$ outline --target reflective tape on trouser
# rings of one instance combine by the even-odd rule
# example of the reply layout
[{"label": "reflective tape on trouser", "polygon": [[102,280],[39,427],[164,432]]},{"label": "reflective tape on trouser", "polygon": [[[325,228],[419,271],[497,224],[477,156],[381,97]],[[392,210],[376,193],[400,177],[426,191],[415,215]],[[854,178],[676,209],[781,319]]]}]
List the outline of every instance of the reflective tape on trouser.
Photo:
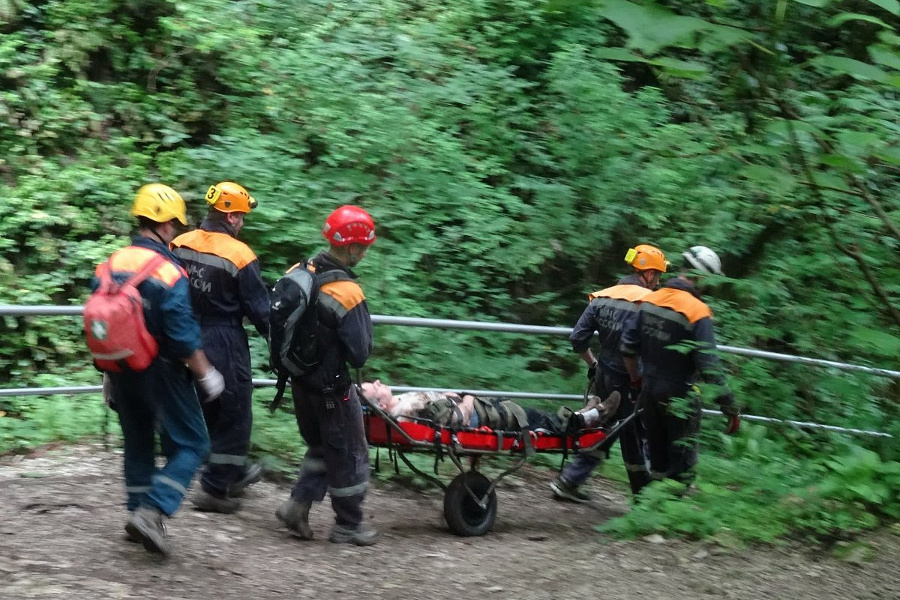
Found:
[{"label": "reflective tape on trouser", "polygon": [[323,473],[326,472],[326,464],[324,458],[306,457],[301,464],[300,469],[300,473],[313,474]]},{"label": "reflective tape on trouser", "polygon": [[633,464],[625,463],[626,470],[630,472],[644,472],[644,473],[648,472],[648,468],[643,464]]},{"label": "reflective tape on trouser", "polygon": [[364,482],[360,484],[348,487],[336,488],[329,487],[328,490],[332,497],[349,497],[361,494],[365,492],[369,482]]},{"label": "reflective tape on trouser", "polygon": [[247,462],[247,456],[243,455],[234,455],[215,453],[210,453],[208,460],[209,465],[210,464],[244,466]]},{"label": "reflective tape on trouser", "polygon": [[176,481],[164,475],[157,474],[154,478],[155,481],[159,483],[170,487],[178,491],[183,495],[187,493],[187,489],[183,485]]},{"label": "reflective tape on trouser", "polygon": [[139,494],[149,492],[152,486],[126,486],[126,492],[130,494]]}]

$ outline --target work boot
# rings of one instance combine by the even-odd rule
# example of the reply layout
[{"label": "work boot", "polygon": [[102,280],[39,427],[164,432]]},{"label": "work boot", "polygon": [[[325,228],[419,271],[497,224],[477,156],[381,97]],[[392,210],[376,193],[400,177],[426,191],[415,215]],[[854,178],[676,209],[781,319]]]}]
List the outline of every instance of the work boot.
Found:
[{"label": "work boot", "polygon": [[332,528],[329,537],[329,541],[336,543],[351,543],[360,546],[367,546],[375,544],[378,538],[378,531],[364,524],[361,524],[355,528],[346,527],[336,524]]},{"label": "work boot", "polygon": [[578,412],[582,413],[587,411],[593,408],[597,408],[601,404],[602,400],[599,396],[594,395],[590,395],[587,402],[584,407],[580,410]]},{"label": "work boot", "polygon": [[168,556],[171,550],[167,540],[164,522],[166,517],[159,509],[142,505],[135,509],[125,528],[127,535],[141,541],[143,548],[149,552]]},{"label": "work boot", "polygon": [[191,498],[196,510],[204,512],[215,512],[225,514],[233,513],[240,509],[241,504],[239,500],[232,498],[219,498],[203,490],[198,490],[198,492]]},{"label": "work boot", "polygon": [[[600,396],[590,396],[589,400],[586,406],[573,415],[569,422],[570,428],[575,431],[583,429],[596,427],[604,425],[614,417],[618,411],[621,399],[621,394],[617,391],[613,391],[606,399],[601,401]],[[596,415],[590,413],[594,408],[597,412]]]},{"label": "work boot", "polygon": [[311,503],[307,502],[300,502],[290,498],[282,503],[276,511],[276,518],[286,526],[291,534],[301,539],[308,540],[312,540],[314,535],[308,521]]},{"label": "work boot", "polygon": [[592,501],[592,497],[578,486],[574,486],[565,481],[561,476],[551,483],[550,487],[556,499],[562,500],[566,500],[578,503],[588,503]]},{"label": "work boot", "polygon": [[260,481],[264,471],[262,465],[255,463],[248,466],[245,471],[243,477],[231,485],[227,495],[231,498],[236,498],[242,496],[247,487]]}]

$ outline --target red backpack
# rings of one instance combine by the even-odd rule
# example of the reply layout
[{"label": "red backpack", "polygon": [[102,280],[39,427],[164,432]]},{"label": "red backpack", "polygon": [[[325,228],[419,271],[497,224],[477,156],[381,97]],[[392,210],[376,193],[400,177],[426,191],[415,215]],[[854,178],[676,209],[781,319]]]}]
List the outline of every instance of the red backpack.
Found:
[{"label": "red backpack", "polygon": [[117,373],[142,371],[150,365],[159,352],[158,343],[146,328],[143,309],[143,300],[136,287],[155,271],[166,259],[161,255],[156,255],[138,272],[121,284],[117,283],[112,276],[109,262],[103,263],[98,270],[99,285],[86,302],[84,310],[84,325],[87,345],[98,369]]}]

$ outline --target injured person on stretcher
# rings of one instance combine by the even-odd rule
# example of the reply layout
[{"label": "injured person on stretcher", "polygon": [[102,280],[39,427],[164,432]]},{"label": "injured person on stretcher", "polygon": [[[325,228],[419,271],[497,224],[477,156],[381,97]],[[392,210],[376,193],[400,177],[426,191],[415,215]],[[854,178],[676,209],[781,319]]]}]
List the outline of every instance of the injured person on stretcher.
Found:
[{"label": "injured person on stretcher", "polygon": [[362,395],[371,403],[376,405],[398,422],[420,419],[428,420],[439,426],[457,428],[466,427],[471,428],[486,427],[496,430],[516,431],[525,429],[553,434],[573,433],[585,429],[603,426],[617,415],[621,395],[615,390],[604,400],[597,396],[589,396],[587,404],[576,412],[564,406],[555,414],[520,405],[509,400],[477,397],[469,394],[460,394],[453,392],[408,392],[394,396],[390,387],[376,380],[361,384]]}]

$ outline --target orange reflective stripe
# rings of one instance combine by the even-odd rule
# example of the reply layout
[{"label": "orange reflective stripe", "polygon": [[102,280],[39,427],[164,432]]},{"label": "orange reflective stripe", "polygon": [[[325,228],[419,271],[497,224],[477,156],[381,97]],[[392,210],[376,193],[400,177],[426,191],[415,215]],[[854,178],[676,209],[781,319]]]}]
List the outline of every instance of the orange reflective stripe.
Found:
[{"label": "orange reflective stripe", "polygon": [[348,311],[355,307],[364,301],[365,297],[360,286],[356,283],[352,281],[341,280],[327,283],[321,286],[320,292],[325,293],[334,298]]},{"label": "orange reflective stripe", "polygon": [[[130,246],[116,252],[110,257],[109,262],[111,271],[115,271],[135,273],[141,270],[157,253],[149,249],[134,246]],[[180,277],[187,276],[183,269],[166,260],[154,272],[151,277],[170,287],[174,285]],[[99,265],[94,272],[99,276]]]},{"label": "orange reflective stripe", "polygon": [[707,305],[687,291],[670,288],[662,288],[644,297],[643,302],[675,311],[685,316],[691,324],[695,323],[700,320],[707,317],[712,317],[712,313],[710,309]]},{"label": "orange reflective stripe", "polygon": [[[305,265],[306,264],[302,262],[298,262],[290,267],[285,273],[286,274],[291,272],[296,269]],[[314,269],[312,269],[311,272],[314,272]]]},{"label": "orange reflective stripe", "polygon": [[197,229],[177,237],[171,244],[172,248],[185,247],[206,254],[213,254],[231,262],[239,269],[256,260],[256,255],[246,244],[225,233],[208,231]]},{"label": "orange reflective stripe", "polygon": [[651,290],[635,284],[621,284],[604,289],[590,294],[589,299],[591,300],[602,297],[624,300],[631,302],[639,302],[652,292]]}]

